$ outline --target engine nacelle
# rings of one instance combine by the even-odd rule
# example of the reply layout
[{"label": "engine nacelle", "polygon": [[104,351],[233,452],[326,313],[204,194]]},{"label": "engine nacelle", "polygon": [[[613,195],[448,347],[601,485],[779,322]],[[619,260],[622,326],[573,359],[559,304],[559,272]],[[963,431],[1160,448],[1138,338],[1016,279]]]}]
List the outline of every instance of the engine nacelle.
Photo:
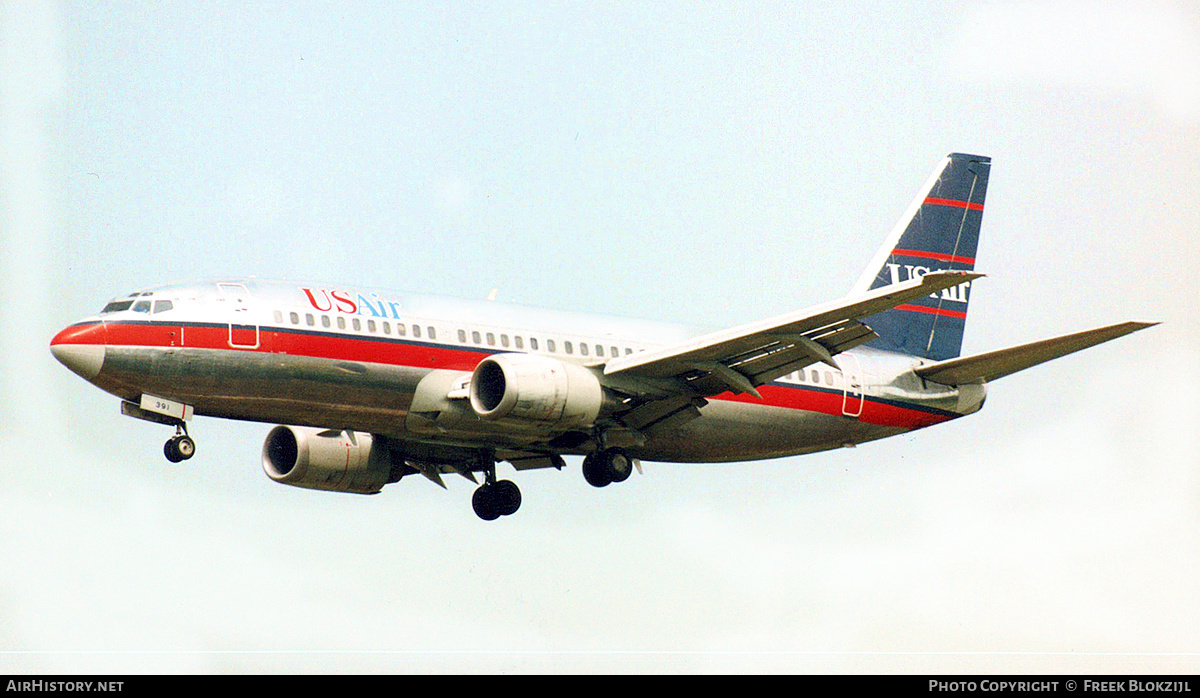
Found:
[{"label": "engine nacelle", "polygon": [[276,426],[269,433],[264,442],[262,460],[264,472],[274,481],[303,488],[363,494],[378,493],[384,485],[397,480],[393,473],[391,459],[384,449],[379,448],[371,434],[288,426]]},{"label": "engine nacelle", "polygon": [[505,420],[513,424],[566,429],[591,427],[598,415],[604,402],[603,390],[596,376],[584,367],[542,356],[527,354],[498,354],[486,358],[477,365],[470,380],[469,393],[471,407],[480,418],[486,420]]}]

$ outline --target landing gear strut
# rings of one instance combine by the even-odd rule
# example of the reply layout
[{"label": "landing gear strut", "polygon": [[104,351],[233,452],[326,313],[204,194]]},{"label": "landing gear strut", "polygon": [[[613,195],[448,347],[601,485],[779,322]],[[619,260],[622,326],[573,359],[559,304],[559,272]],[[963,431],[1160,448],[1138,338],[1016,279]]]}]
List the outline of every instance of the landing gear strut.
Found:
[{"label": "landing gear strut", "polygon": [[516,484],[507,480],[496,480],[494,460],[485,470],[485,483],[474,492],[472,499],[473,510],[482,519],[488,521],[513,514],[519,509],[521,502],[521,493]]},{"label": "landing gear strut", "polygon": [[164,454],[168,461],[173,463],[177,463],[191,458],[195,453],[196,448],[194,440],[187,434],[185,425],[181,423],[176,428],[176,434],[164,444]]},{"label": "landing gear strut", "polygon": [[[137,403],[122,400],[121,407],[122,414],[146,421],[175,427],[175,435],[164,444],[163,453],[168,461],[176,463],[189,459],[194,456],[196,448],[195,442],[187,434],[186,420],[192,413],[192,407],[179,402],[143,394],[142,404],[150,405],[155,409],[147,409]],[[182,418],[175,414],[182,414]]]},{"label": "landing gear strut", "polygon": [[583,472],[585,480],[594,487],[604,487],[611,483],[618,483],[628,479],[633,469],[633,460],[622,448],[610,448],[603,451],[585,456],[583,463]]}]

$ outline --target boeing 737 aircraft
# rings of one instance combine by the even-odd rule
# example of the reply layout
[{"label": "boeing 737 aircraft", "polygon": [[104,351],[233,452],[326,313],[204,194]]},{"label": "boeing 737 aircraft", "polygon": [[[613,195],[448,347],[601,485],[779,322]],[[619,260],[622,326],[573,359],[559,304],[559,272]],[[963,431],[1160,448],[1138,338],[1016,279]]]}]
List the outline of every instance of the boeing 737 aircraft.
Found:
[{"label": "boeing 737 aircraft", "polygon": [[514,482],[497,479],[496,463],[509,462],[517,471],[565,467],[564,455],[583,455],[582,476],[596,488],[624,481],[644,461],[715,462],[773,458],[849,446],[945,422],[980,410],[990,381],[1155,324],[1128,322],[967,357],[959,357],[975,274],[974,270],[991,159],[956,153],[945,157],[847,297],[714,333],[681,326],[345,286],[236,280],[163,286],[112,300],[96,315],[69,326],[52,338],[51,351],[67,368],[120,399],[123,414],[176,428],[163,453],[173,463],[192,457],[196,447],[186,428],[193,415],[275,423],[262,446],[262,468],[276,482],[312,489],[372,494],[412,473],[444,486],[443,475],[457,473],[477,483],[472,507],[486,521],[516,512],[522,497]]}]

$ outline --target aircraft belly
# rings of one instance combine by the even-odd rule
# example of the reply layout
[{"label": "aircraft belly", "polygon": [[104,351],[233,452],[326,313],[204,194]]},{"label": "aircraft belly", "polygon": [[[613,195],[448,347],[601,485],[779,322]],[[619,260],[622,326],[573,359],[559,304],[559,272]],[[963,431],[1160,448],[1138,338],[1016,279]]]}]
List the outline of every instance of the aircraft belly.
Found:
[{"label": "aircraft belly", "polygon": [[102,373],[94,382],[100,387],[124,399],[136,401],[143,392],[192,404],[197,415],[317,427],[343,427],[376,433],[393,434],[402,431],[415,388],[428,370],[376,363],[340,361],[309,357],[248,351],[176,348],[108,347]]},{"label": "aircraft belly", "polygon": [[[108,346],[100,374],[92,382],[111,393],[136,403],[144,392],[190,404],[198,415],[301,426],[345,428],[406,439],[469,446],[518,447],[547,441],[553,433],[505,429],[477,419],[463,400],[447,401],[443,397],[460,372],[252,351],[171,347],[134,347]],[[881,438],[909,430],[865,422],[853,417],[787,407],[714,399],[701,409],[701,417],[650,436],[647,443],[630,451],[642,459],[673,462],[720,462],[761,459],[813,452]],[[585,452],[560,447],[560,453]]]},{"label": "aircraft belly", "polygon": [[714,462],[762,459],[820,451],[884,437],[904,430],[865,423],[851,417],[780,407],[714,400],[703,408],[700,417],[666,433],[656,435],[637,452],[639,456],[648,460],[679,462]]}]

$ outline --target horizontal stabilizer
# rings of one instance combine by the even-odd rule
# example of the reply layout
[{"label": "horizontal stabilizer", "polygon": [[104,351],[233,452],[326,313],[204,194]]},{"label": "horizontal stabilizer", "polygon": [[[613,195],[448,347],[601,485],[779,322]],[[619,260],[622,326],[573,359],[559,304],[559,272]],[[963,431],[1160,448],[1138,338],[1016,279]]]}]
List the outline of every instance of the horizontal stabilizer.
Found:
[{"label": "horizontal stabilizer", "polygon": [[958,385],[993,381],[1002,377],[1157,324],[1144,322],[1127,322],[1119,324],[1025,344],[1009,348],[977,355],[947,360],[919,367],[914,372],[925,379],[948,385]]}]

